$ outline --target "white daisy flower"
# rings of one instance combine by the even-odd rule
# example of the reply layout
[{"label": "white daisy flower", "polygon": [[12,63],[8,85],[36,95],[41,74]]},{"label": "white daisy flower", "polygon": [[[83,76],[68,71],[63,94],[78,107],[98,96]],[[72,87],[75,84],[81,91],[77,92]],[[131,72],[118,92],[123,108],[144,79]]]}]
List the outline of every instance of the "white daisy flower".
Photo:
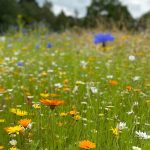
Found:
[{"label": "white daisy flower", "polygon": [[99,91],[98,90],[96,87],[90,87],[92,93],[95,94]]},{"label": "white daisy flower", "polygon": [[132,146],[132,149],[135,150],[142,150],[142,149],[136,146]]},{"label": "white daisy flower", "polygon": [[126,129],[127,127],[125,122],[121,122],[117,124],[116,128],[118,128],[120,130]]},{"label": "white daisy flower", "polygon": [[17,141],[13,139],[10,141],[9,142],[12,146],[16,146],[17,145]]},{"label": "white daisy flower", "polygon": [[136,59],[134,55],[131,55],[127,58],[131,61],[135,61],[135,59]]},{"label": "white daisy flower", "polygon": [[141,139],[150,139],[150,135],[147,135],[145,132],[137,131],[134,133]]},{"label": "white daisy flower", "polygon": [[133,81],[137,81],[141,78],[139,76],[135,76],[134,78],[133,76]]},{"label": "white daisy flower", "polygon": [[53,85],[57,88],[62,88],[62,84],[60,83],[56,83]]},{"label": "white daisy flower", "polygon": [[107,75],[107,77],[106,75],[107,79],[112,79],[113,77],[113,75]]}]

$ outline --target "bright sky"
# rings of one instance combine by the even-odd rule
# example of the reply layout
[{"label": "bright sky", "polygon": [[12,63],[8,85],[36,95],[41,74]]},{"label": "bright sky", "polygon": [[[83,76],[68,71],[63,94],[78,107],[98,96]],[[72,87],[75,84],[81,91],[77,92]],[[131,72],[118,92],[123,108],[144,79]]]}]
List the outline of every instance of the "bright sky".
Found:
[{"label": "bright sky", "polygon": [[132,15],[134,18],[138,18],[141,17],[141,16],[149,11],[150,11],[150,0],[119,0],[123,3],[122,4],[127,6],[129,11]]},{"label": "bright sky", "polygon": [[[69,15],[74,16],[75,14],[75,10],[77,10],[79,14],[78,13],[78,17],[84,17],[86,14],[86,7],[91,4],[91,0],[47,0],[53,3],[53,10],[56,15],[58,15],[62,10],[64,11],[66,15],[71,16]],[[134,18],[138,18],[142,16],[143,14],[148,12],[149,10],[150,12],[150,0],[119,0],[123,3],[122,4],[127,6],[129,11]],[[41,4],[45,1],[43,0],[36,0]]]}]

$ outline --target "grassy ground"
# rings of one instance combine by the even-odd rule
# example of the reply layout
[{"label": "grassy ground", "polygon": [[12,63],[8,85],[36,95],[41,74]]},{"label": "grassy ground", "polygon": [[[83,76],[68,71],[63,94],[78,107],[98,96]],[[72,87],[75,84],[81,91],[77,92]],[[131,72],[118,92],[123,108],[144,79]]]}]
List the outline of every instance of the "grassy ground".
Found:
[{"label": "grassy ground", "polygon": [[[8,35],[0,38],[0,130],[0,146],[4,146],[5,150],[13,147],[22,150],[82,150],[80,141],[88,140],[96,144],[95,150],[127,150],[138,148],[135,150],[150,150],[150,141],[149,137],[150,133],[150,57],[149,37],[144,34],[132,35],[121,33],[112,33],[116,38],[114,42],[107,45],[107,48],[104,52],[100,44],[98,47],[93,44],[93,32],[88,32],[78,33],[67,32],[59,34],[50,34],[39,32],[32,32],[24,35],[18,34]],[[18,132],[15,129],[14,133],[9,135],[6,131],[6,127],[12,127],[19,125],[18,121],[25,118],[31,119],[29,126]],[[53,108],[40,103],[40,99],[59,100],[63,100],[64,104]],[[49,41],[52,45],[52,48],[46,48]],[[138,134],[140,130],[144,134]],[[16,144],[12,139],[17,140]]]}]

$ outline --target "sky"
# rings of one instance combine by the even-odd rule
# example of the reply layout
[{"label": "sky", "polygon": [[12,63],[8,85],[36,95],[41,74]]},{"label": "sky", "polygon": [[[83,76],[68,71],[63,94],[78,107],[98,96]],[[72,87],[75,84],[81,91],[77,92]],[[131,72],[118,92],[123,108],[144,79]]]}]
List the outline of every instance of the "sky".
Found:
[{"label": "sky", "polygon": [[[46,0],[52,2],[53,6],[53,12],[57,15],[63,10],[67,16],[75,16],[75,9],[78,13],[78,17],[81,18],[85,16],[86,14],[86,7],[89,6],[92,0]],[[150,11],[150,0],[120,0],[121,4],[127,6],[127,7],[129,11],[133,17],[133,18],[137,19],[141,17],[141,16],[149,11]],[[37,0],[41,6],[43,4],[44,0]]]}]

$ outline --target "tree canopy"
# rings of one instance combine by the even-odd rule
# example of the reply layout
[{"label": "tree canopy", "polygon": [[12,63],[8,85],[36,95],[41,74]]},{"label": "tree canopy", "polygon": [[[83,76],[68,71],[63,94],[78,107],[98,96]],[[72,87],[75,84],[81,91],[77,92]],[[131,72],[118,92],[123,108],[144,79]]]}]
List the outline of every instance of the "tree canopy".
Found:
[{"label": "tree canopy", "polygon": [[[52,4],[46,0],[44,4],[41,8],[38,4],[36,0],[0,0],[0,30],[6,29],[10,26],[13,25],[17,26],[17,24],[18,16],[22,16],[22,20],[25,26],[26,25],[30,25],[30,24],[43,22],[48,25],[49,28],[53,30],[60,30],[71,27],[75,26],[86,27],[95,27],[101,24],[105,26],[107,28],[111,28],[113,24],[114,25],[116,25],[120,30],[124,27],[128,27],[126,28],[132,27],[135,23],[126,6],[122,6],[119,0],[92,0],[91,5],[87,7],[87,15],[83,18],[80,19],[76,17],[79,16],[74,17],[68,16],[67,17],[63,11],[57,16],[54,15],[52,9]],[[77,10],[76,14],[78,14]]]}]

